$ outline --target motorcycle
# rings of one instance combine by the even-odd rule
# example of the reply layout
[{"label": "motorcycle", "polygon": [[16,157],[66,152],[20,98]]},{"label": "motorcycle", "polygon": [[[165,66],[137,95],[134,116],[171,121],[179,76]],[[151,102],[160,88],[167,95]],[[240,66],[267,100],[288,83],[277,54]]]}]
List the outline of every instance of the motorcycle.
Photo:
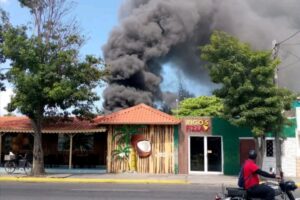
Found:
[{"label": "motorcycle", "polygon": [[[275,181],[267,181],[262,184],[266,184],[274,189],[276,199],[280,199],[285,200],[287,199],[292,200],[296,200],[299,198],[295,199],[295,198],[292,192],[297,189],[297,186],[294,181],[289,180],[285,181],[283,177],[283,173],[281,171],[280,176],[280,178]],[[242,188],[236,187],[226,187],[226,192],[224,191],[224,187],[222,187],[222,194],[217,194],[215,198],[215,200],[263,200],[258,198],[253,198],[248,195],[246,190]]]}]

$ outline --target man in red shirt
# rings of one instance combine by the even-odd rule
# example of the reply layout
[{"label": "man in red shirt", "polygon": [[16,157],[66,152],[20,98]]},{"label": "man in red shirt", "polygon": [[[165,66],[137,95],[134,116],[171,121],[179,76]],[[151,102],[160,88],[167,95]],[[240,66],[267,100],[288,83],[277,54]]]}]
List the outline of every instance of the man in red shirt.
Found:
[{"label": "man in red shirt", "polygon": [[256,165],[255,160],[257,156],[255,150],[250,150],[248,156],[249,159],[246,160],[244,166],[244,177],[245,189],[247,190],[247,194],[251,197],[262,198],[266,200],[274,200],[275,198],[275,193],[274,189],[267,185],[263,184],[259,184],[259,179],[258,175],[259,175],[270,178],[276,178],[276,174],[270,174],[264,171],[263,171]]}]

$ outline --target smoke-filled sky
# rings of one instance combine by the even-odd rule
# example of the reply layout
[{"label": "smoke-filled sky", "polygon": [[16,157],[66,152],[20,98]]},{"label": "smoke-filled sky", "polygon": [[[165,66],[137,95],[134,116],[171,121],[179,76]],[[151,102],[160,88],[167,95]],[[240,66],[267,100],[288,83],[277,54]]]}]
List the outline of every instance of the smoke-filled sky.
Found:
[{"label": "smoke-filled sky", "polygon": [[[130,106],[141,102],[152,104],[159,102],[164,102],[172,107],[176,104],[175,99],[179,98],[176,92],[180,79],[185,89],[197,95],[208,95],[216,86],[212,84],[199,58],[199,46],[207,43],[211,32],[216,29],[227,31],[244,41],[251,43],[255,49],[272,49],[272,40],[282,41],[300,29],[300,0],[169,0],[117,0],[103,1],[91,0],[87,1],[75,0],[77,4],[74,14],[83,28],[83,32],[89,39],[81,52],[85,54],[104,55],[105,59],[111,66],[112,76],[109,80],[110,85],[102,95],[105,99],[104,108],[108,111]],[[289,87],[295,91],[300,91],[298,77],[300,66],[300,33],[280,46],[279,55],[282,60],[279,72],[279,81],[281,86]],[[0,7],[9,12],[12,23],[16,25],[25,24],[31,19],[27,10],[20,7],[17,0],[0,0]],[[12,93],[9,85],[6,92],[0,92],[0,115],[5,113],[4,109]],[[101,101],[95,104],[100,107]],[[101,97],[102,91],[97,91]]]},{"label": "smoke-filled sky", "polygon": [[[218,0],[125,0],[120,10],[119,17],[119,23],[112,31],[106,44],[103,48],[105,60],[110,65],[111,75],[109,82],[109,87],[104,90],[104,107],[107,111],[111,111],[130,106],[143,102],[152,105],[158,102],[165,102],[170,105],[175,100],[176,94],[170,99],[170,93],[166,92],[166,88],[162,89],[160,84],[166,79],[177,82],[178,78],[177,74],[162,75],[167,65],[172,72],[181,73],[182,77],[199,85],[207,91],[211,91],[217,86],[211,83],[203,64],[199,58],[200,54],[198,46],[208,43],[210,34],[214,30],[222,30],[234,35],[243,41],[250,43],[254,49],[272,50],[272,40],[282,41],[300,29],[300,0],[294,0],[228,0],[224,1]],[[283,60],[279,70],[279,82],[281,86],[290,88],[295,91],[300,91],[298,76],[300,71],[298,67],[300,62],[300,34],[281,44],[279,57]],[[193,92],[194,85],[187,85],[186,89]],[[202,93],[198,90],[197,95]]]}]

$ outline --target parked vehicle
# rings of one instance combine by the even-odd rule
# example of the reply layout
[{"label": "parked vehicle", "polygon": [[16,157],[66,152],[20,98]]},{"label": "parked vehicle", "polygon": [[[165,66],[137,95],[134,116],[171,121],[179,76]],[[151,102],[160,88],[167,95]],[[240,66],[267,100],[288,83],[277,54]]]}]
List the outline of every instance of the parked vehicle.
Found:
[{"label": "parked vehicle", "polygon": [[[285,200],[287,199],[292,200],[296,200],[292,192],[297,189],[297,186],[294,181],[285,181],[283,177],[283,173],[279,173],[281,178],[276,181],[267,181],[262,184],[266,184],[271,187],[275,190],[275,193],[276,199],[281,199]],[[227,187],[225,188],[226,192],[222,187],[222,194],[217,194],[215,198],[215,200],[260,200],[262,199],[256,198],[252,198],[247,195],[247,191],[245,189],[237,187]]]},{"label": "parked vehicle", "polygon": [[9,174],[11,174],[17,169],[23,169],[26,175],[27,173],[27,175],[31,174],[32,169],[32,165],[27,158],[27,154],[23,155],[25,156],[19,155],[17,156],[11,152],[10,151],[9,155],[5,155],[4,158],[5,161],[4,166],[5,171]]}]

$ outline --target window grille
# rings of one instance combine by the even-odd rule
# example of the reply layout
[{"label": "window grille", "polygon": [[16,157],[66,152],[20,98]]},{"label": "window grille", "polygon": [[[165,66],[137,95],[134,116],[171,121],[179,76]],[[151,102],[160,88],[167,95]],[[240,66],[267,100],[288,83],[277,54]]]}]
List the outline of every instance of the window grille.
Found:
[{"label": "window grille", "polygon": [[266,140],[266,156],[269,157],[273,157],[274,155],[273,140]]}]

